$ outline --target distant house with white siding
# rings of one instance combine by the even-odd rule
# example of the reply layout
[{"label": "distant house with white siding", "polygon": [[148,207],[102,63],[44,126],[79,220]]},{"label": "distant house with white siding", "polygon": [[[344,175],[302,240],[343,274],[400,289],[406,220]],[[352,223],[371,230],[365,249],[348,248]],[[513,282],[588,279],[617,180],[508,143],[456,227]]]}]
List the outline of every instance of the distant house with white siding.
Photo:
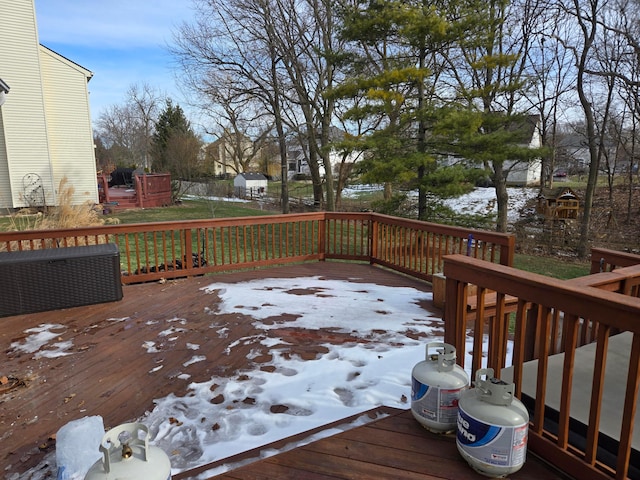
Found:
[{"label": "distant house with white siding", "polygon": [[31,206],[57,205],[59,183],[65,176],[75,191],[72,201],[76,204],[98,201],[95,155],[87,84],[93,73],[39,43],[34,3],[30,0],[4,2],[0,18],[0,77],[5,88],[0,113],[0,209],[13,209]]},{"label": "distant house with white siding", "polygon": [[[503,169],[507,173],[506,184],[512,186],[539,186],[542,174],[542,161],[539,157],[528,161],[504,160]],[[514,122],[511,128],[522,132],[522,136],[527,140],[518,146],[532,149],[538,149],[542,147],[542,139],[540,129],[540,119],[538,115],[530,115],[519,122]],[[441,159],[443,165],[452,165],[457,164],[468,165],[470,161],[463,158],[450,155]],[[477,162],[471,162],[471,165],[477,165]]]}]

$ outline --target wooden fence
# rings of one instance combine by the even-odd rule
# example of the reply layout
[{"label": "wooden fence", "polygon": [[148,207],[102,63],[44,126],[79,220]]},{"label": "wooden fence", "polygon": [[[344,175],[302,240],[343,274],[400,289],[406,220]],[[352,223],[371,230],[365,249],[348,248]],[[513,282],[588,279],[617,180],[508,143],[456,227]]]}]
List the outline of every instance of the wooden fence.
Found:
[{"label": "wooden fence", "polygon": [[[607,265],[629,264],[633,259],[637,264],[572,280],[559,280],[459,255],[444,257],[447,301],[445,308],[445,341],[454,345],[460,351],[465,351],[466,336],[472,331],[473,339],[471,371],[477,371],[484,357],[488,366],[499,372],[510,366],[518,397],[522,397],[523,366],[532,360],[538,364],[530,380],[535,385],[533,412],[529,434],[531,449],[575,478],[627,478],[632,450],[633,429],[640,381],[640,300],[638,291],[640,282],[640,257],[620,256],[611,251],[600,250],[594,255],[600,271],[600,258],[604,258]],[[622,421],[614,453],[603,451],[604,438],[600,432],[609,338],[612,333],[628,332],[632,337],[628,365],[613,366],[627,375],[620,409]],[[570,435],[576,433],[572,394],[577,348],[595,341],[592,376],[581,381],[592,385],[590,396],[582,400],[588,401],[588,426],[582,442],[570,442]],[[554,428],[549,427],[547,392],[550,384],[559,385],[559,404]],[[556,377],[548,377],[550,354],[561,353],[563,365]],[[468,293],[472,285],[475,290],[475,312],[470,326]],[[507,338],[513,339],[511,366],[507,360]],[[487,315],[489,299],[495,303]],[[459,362],[464,366],[464,356],[459,356]]]},{"label": "wooden fence", "polygon": [[142,282],[224,271],[308,261],[320,261],[328,259],[364,261],[380,265],[430,281],[434,273],[442,270],[442,257],[447,254],[460,253],[508,265],[513,261],[514,239],[511,235],[453,227],[369,213],[343,213],[320,212],[299,214],[104,226],[62,230],[11,232],[0,233],[0,250],[10,251],[65,247],[104,243],[115,243],[119,246],[124,283]]}]

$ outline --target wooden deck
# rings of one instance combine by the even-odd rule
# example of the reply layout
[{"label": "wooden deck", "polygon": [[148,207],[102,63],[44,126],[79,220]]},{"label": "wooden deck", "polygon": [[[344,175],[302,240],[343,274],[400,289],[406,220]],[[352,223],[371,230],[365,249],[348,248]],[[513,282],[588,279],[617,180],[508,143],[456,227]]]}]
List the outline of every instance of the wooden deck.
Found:
[{"label": "wooden deck", "polygon": [[[376,267],[333,262],[307,264],[156,283],[125,286],[123,301],[0,319],[0,348],[3,353],[0,377],[7,376],[8,383],[0,386],[0,466],[5,478],[21,474],[40,463],[44,456],[55,448],[55,432],[71,420],[90,415],[102,415],[107,428],[138,418],[153,406],[153,400],[171,393],[185,394],[190,383],[209,380],[211,376],[230,376],[272,360],[269,350],[255,353],[256,345],[235,346],[230,355],[226,348],[239,339],[256,333],[248,318],[235,314],[217,315],[215,320],[229,326],[230,336],[221,340],[211,328],[212,315],[206,310],[216,303],[216,297],[199,289],[216,281],[228,283],[241,282],[267,276],[288,278],[319,275],[328,278],[367,282],[392,286],[408,286],[430,292],[426,283]],[[226,476],[232,478],[371,478],[370,471],[387,478],[404,478],[411,472],[411,478],[479,478],[456,456],[454,439],[429,435],[404,413],[393,412],[392,416],[375,423],[261,462],[265,466],[244,467]],[[302,335],[293,328],[281,328],[273,334],[290,341],[289,350],[305,360],[327,351],[319,344],[330,341],[335,343],[359,341],[348,333],[326,332]],[[43,325],[42,329],[55,335],[52,341],[64,352],[63,356],[41,350],[35,352],[25,348],[27,338]],[[559,478],[533,458],[515,478]],[[190,343],[207,344],[207,361],[188,365],[189,380],[179,377],[193,352],[186,346]],[[172,326],[166,319],[184,319],[188,327],[180,332],[179,339],[160,334]],[[141,346],[151,338],[157,341],[157,352],[149,355]],[[359,439],[358,435],[373,439],[374,431],[385,445]],[[159,365],[163,366],[160,374],[151,374]],[[430,304],[423,304],[425,311],[434,309]]]},{"label": "wooden deck", "polygon": [[[416,422],[409,411],[382,407],[366,413],[372,416],[384,416],[371,422],[319,440],[303,445],[273,456],[257,460],[260,452],[254,451],[195,470],[174,476],[174,480],[192,479],[197,473],[199,479],[206,478],[220,480],[301,479],[312,480],[355,479],[466,480],[488,478],[473,471],[457,452],[454,434],[436,435],[425,430]],[[569,478],[550,468],[539,459],[529,454],[522,469],[508,477],[514,480],[560,480]],[[221,474],[207,477],[206,472],[234,462],[245,462],[252,458],[256,461]],[[293,441],[304,441],[301,435],[296,438],[266,446],[261,450],[274,449],[283,450]],[[341,426],[337,424],[328,426],[332,428]]]}]

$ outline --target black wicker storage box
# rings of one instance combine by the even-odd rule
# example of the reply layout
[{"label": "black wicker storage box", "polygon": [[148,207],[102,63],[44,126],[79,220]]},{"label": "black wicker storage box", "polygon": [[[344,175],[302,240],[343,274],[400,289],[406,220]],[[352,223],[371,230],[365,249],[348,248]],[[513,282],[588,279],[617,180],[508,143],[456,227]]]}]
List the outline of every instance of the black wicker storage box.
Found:
[{"label": "black wicker storage box", "polygon": [[119,250],[115,244],[103,244],[86,246],[10,252],[0,252],[0,317],[51,310],[114,301],[122,299],[122,287],[120,273]]}]

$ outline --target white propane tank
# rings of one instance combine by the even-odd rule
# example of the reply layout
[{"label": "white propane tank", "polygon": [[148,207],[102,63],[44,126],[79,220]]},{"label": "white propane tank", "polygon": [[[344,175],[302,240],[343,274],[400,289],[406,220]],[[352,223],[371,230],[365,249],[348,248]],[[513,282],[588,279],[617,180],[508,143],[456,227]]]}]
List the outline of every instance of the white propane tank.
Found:
[{"label": "white propane tank", "polygon": [[425,360],[416,364],[412,371],[411,411],[414,417],[424,428],[435,433],[447,433],[455,430],[458,412],[458,403],[461,392],[469,387],[469,378],[465,370],[456,364],[456,351],[454,347],[445,343],[428,343],[426,347]]},{"label": "white propane tank", "polygon": [[529,415],[524,405],[514,395],[514,384],[494,378],[494,369],[481,369],[476,372],[474,388],[468,390],[462,394],[459,403],[456,444],[459,452],[474,470],[483,475],[496,478],[504,477],[520,470],[525,461],[528,432]]},{"label": "white propane tank", "polygon": [[[146,425],[139,423],[127,423],[111,429],[103,436],[100,446],[100,450],[103,455],[103,459],[96,462],[89,470],[85,476],[85,480],[108,480],[131,479],[158,480],[171,480],[171,467],[169,458],[160,448],[148,445],[149,431]],[[142,432],[143,437],[139,438]]]}]

